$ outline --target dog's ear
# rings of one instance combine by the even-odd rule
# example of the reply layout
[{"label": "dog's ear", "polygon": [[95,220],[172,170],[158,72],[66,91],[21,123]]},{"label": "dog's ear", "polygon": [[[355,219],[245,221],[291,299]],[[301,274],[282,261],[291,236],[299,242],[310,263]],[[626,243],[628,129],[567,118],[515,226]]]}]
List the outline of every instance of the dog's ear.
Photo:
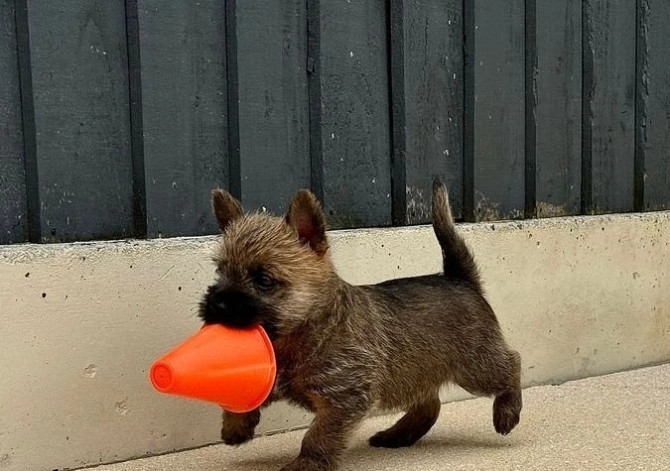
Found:
[{"label": "dog's ear", "polygon": [[226,191],[221,189],[216,189],[212,191],[212,207],[220,229],[223,232],[233,220],[237,219],[243,215],[243,210],[239,201]]},{"label": "dog's ear", "polygon": [[319,255],[324,255],[328,249],[328,244],[326,234],[325,216],[319,203],[315,196],[309,190],[300,190],[294,197],[290,204],[286,217],[286,221],[296,232],[301,242],[308,244]]}]

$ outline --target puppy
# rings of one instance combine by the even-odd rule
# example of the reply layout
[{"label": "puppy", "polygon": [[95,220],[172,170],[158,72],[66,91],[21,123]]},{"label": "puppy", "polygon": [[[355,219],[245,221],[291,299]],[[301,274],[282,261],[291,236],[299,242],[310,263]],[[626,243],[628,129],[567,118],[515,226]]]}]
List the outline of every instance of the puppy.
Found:
[{"label": "puppy", "polygon": [[[406,413],[393,426],[370,437],[371,446],[392,448],[410,446],[426,434],[436,421],[440,410],[439,388],[446,383],[456,383],[474,395],[493,396],[493,422],[496,432],[507,435],[518,423],[522,404],[519,354],[507,346],[492,308],[485,299],[474,258],[453,224],[446,188],[436,179],[432,191],[432,219],[434,231],[443,253],[443,274],[399,279],[368,286],[351,286],[337,275],[330,260],[324,213],[313,194],[303,189],[295,195],[284,218],[261,213],[244,214],[240,203],[224,190],[213,190],[213,210],[223,235],[215,259],[218,277],[201,301],[200,316],[206,324],[218,323],[237,328],[260,325],[266,330],[274,346],[278,370],[274,392],[265,405],[281,398],[315,413],[314,420],[304,436],[299,456],[282,471],[333,471],[352,431],[373,405],[385,410],[400,410]],[[224,413],[222,440],[235,446],[251,439],[261,416],[259,410],[244,414]]]}]

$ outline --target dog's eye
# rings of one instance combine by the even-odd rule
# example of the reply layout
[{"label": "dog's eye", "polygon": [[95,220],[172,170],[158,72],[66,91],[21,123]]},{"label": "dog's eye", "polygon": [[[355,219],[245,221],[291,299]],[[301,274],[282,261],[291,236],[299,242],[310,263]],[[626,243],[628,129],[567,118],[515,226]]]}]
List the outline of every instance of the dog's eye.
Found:
[{"label": "dog's eye", "polygon": [[265,291],[270,290],[276,286],[277,282],[272,278],[268,275],[264,273],[261,273],[255,276],[255,281],[257,285],[260,289]]}]

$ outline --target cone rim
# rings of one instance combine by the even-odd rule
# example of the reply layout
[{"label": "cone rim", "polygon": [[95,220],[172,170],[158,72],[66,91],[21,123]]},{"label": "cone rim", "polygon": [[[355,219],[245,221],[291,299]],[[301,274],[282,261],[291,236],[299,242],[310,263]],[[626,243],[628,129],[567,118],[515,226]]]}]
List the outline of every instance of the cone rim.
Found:
[{"label": "cone rim", "polygon": [[152,384],[158,391],[165,392],[170,390],[174,383],[174,376],[171,367],[167,364],[163,362],[158,362],[151,366],[150,376]]}]

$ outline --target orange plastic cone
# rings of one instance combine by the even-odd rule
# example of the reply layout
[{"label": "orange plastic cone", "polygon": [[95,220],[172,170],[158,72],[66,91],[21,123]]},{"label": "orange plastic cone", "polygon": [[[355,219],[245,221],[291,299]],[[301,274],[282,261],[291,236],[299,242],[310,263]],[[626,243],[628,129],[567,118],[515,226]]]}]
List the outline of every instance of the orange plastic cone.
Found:
[{"label": "orange plastic cone", "polygon": [[228,411],[239,413],[248,412],[260,406],[272,391],[276,375],[276,363],[272,345],[265,331],[259,326],[242,330],[228,328],[221,325],[206,325],[196,334],[188,339],[152,365],[150,375],[153,386],[160,392],[218,403]]}]

